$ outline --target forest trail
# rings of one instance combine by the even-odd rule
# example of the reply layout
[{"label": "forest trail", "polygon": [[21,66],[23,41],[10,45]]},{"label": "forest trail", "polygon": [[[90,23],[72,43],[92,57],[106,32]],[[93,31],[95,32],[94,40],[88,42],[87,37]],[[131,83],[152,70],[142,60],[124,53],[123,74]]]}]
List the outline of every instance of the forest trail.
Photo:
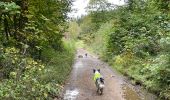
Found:
[{"label": "forest trail", "polygon": [[[95,56],[88,53],[87,57],[85,57],[85,53],[87,53],[87,51],[83,49],[78,49],[77,52],[77,54],[74,65],[73,64],[73,69],[69,79],[65,87],[63,96],[62,100],[64,99],[65,100],[155,100],[155,96],[141,89],[140,87],[131,85],[127,80],[128,79],[119,74],[115,71],[111,69],[108,65],[95,57]],[[99,95],[96,93],[96,89],[93,79],[92,81],[93,73],[93,68],[98,69],[100,69],[103,76],[105,80],[105,84],[104,93],[103,95]],[[79,55],[83,56],[82,58],[77,56],[81,56]]]}]

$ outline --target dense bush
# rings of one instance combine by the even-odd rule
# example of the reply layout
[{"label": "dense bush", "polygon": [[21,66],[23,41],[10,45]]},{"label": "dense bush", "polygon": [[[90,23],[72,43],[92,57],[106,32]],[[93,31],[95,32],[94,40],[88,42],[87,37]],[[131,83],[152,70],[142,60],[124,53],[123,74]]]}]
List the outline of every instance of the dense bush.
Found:
[{"label": "dense bush", "polygon": [[31,58],[23,56],[19,53],[19,49],[13,48],[4,48],[6,49],[0,48],[5,52],[1,52],[1,56],[0,60],[1,64],[1,68],[0,71],[3,76],[5,79],[2,80],[0,84],[0,99],[29,99],[51,99],[59,96],[59,94],[61,91],[64,83],[71,70],[71,66],[73,62],[74,56],[74,46],[73,44],[65,43],[65,47],[64,51],[56,51],[52,49],[45,53],[43,53],[43,58],[48,58],[48,60],[46,59],[42,60],[44,61],[44,66],[41,61],[36,61]]},{"label": "dense bush", "polygon": [[69,44],[68,42],[64,42],[62,39],[67,28],[67,14],[70,10],[71,0],[63,0],[65,1],[57,0],[11,0],[1,0],[0,3],[0,65],[0,99],[5,100],[29,100],[34,99],[38,100],[53,99],[59,96],[59,94],[67,77],[71,70],[71,66],[74,58],[75,49],[74,51],[74,43]]}]

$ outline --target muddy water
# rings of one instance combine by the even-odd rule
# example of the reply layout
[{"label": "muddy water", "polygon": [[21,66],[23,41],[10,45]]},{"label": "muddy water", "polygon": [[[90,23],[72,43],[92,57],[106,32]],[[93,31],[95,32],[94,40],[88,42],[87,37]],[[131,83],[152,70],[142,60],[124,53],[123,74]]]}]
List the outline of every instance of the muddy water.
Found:
[{"label": "muddy water", "polygon": [[125,85],[124,87],[123,85],[124,95],[125,99],[128,100],[141,100],[138,94],[133,90],[129,87]]},{"label": "muddy water", "polygon": [[80,76],[77,76],[81,73],[79,73],[82,68],[83,68],[83,64],[81,60],[77,60],[73,67],[73,70],[70,78],[71,78],[69,82],[66,84],[68,85],[66,91],[65,89],[64,100],[76,100],[78,95],[79,95],[79,90],[75,87],[77,87],[77,81],[79,80],[78,77]]},{"label": "muddy water", "polygon": [[122,88],[124,92],[123,91],[124,97],[125,99],[128,100],[156,100],[156,96],[150,93],[145,90],[144,91],[141,87],[135,86],[133,86],[133,85],[129,83],[126,83],[122,85]]},{"label": "muddy water", "polygon": [[[82,58],[78,58],[78,55],[83,55],[87,52],[85,50],[81,49],[79,49],[77,55],[77,57],[73,66],[73,69],[69,80],[65,87],[65,90],[63,95],[63,99],[66,100],[155,100],[156,98],[155,96],[145,91],[140,88],[134,86],[127,82],[124,77],[120,75],[116,72],[111,69],[107,64],[102,62],[92,55],[89,55],[89,52],[88,55],[89,56]],[[103,95],[99,95],[96,93],[96,89],[93,79],[92,81],[93,73],[92,68],[100,68],[102,74],[105,80],[105,84],[104,93]]]}]

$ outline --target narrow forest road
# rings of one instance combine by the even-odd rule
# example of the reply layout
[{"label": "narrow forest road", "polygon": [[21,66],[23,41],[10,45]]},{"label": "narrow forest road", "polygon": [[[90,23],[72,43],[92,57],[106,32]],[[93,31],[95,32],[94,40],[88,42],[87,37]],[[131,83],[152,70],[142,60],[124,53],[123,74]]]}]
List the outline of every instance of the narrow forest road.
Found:
[{"label": "narrow forest road", "polygon": [[[155,100],[155,97],[149,93],[145,92],[139,88],[136,89],[136,86],[134,86],[127,82],[126,79],[114,71],[105,63],[101,61],[94,56],[89,54],[89,52],[87,57],[84,56],[86,52],[86,51],[82,49],[78,49],[77,52],[77,57],[73,66],[73,69],[69,79],[68,82],[65,87],[63,96],[62,100],[64,99],[65,100]],[[93,73],[92,68],[99,68],[101,69],[101,73],[105,79],[105,84],[104,93],[103,95],[99,95],[96,93],[96,89],[93,79],[92,81]],[[82,54],[83,58],[79,58],[78,56]]]}]

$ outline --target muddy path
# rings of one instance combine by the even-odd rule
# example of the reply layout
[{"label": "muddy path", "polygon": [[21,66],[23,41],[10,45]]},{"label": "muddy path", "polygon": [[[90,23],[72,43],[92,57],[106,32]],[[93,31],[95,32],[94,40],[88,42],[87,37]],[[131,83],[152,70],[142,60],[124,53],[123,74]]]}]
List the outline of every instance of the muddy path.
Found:
[{"label": "muddy path", "polygon": [[[155,96],[143,90],[139,87],[131,85],[126,78],[122,76],[115,71],[110,68],[107,64],[101,61],[94,56],[88,53],[87,57],[85,57],[85,53],[87,53],[88,52],[82,49],[78,49],[77,52],[77,54],[74,65],[73,64],[73,69],[69,79],[65,87],[63,95],[62,100],[155,100]],[[103,95],[99,95],[96,93],[96,89],[93,79],[92,81],[93,73],[92,68],[96,68],[101,70],[101,74],[102,74],[105,80],[105,84],[104,93]],[[79,57],[77,56],[81,55],[84,56],[79,58]]]}]

